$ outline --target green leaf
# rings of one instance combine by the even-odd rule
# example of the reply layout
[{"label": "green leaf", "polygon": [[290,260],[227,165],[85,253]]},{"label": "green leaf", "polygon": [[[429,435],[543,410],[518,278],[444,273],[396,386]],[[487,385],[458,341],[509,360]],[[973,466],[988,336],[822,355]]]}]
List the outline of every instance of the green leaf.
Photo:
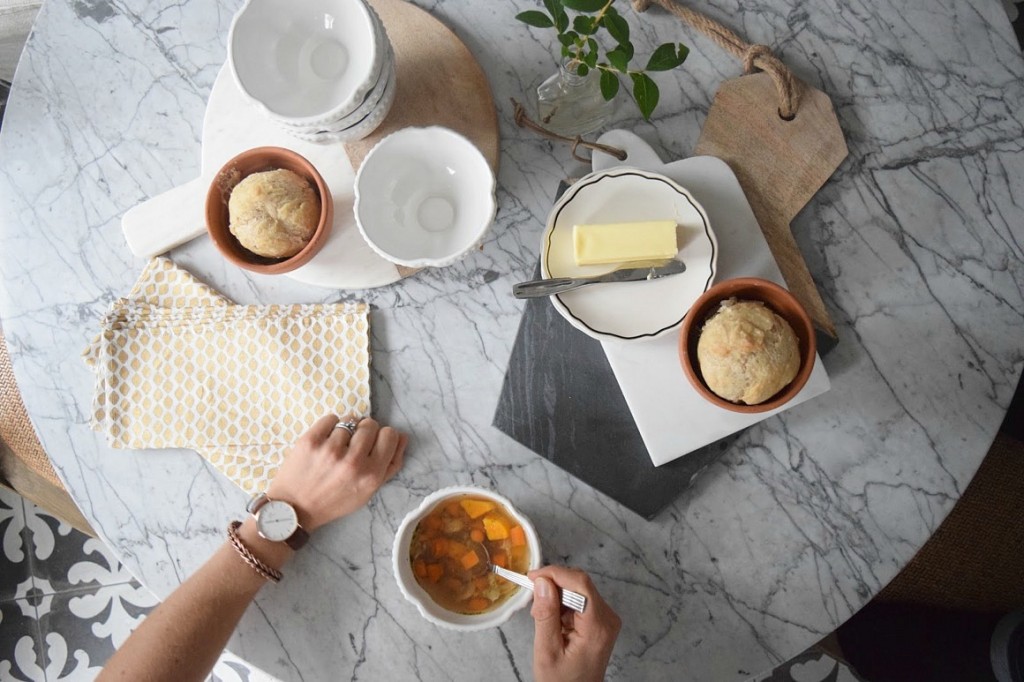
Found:
[{"label": "green leaf", "polygon": [[632,44],[627,42],[618,46],[625,54],[628,61],[633,59],[634,55],[634,48]]},{"label": "green leaf", "polygon": [[616,42],[620,44],[629,42],[630,29],[627,21],[619,15],[606,14],[602,19],[602,23]]},{"label": "green leaf", "polygon": [[570,23],[568,15],[560,6],[558,12],[555,16],[556,29],[560,32],[565,32]]},{"label": "green leaf", "polygon": [[675,68],[683,63],[689,53],[689,49],[683,44],[678,44],[678,52],[676,44],[667,43],[659,46],[651,56],[646,68],[646,70],[653,71],[666,71]]},{"label": "green leaf", "polygon": [[618,92],[620,85],[619,81],[615,74],[606,70],[602,70],[600,78],[600,87],[602,95],[606,101],[612,100]]},{"label": "green leaf", "polygon": [[596,49],[590,51],[583,55],[583,62],[591,69],[596,68],[598,56],[598,53]]},{"label": "green leaf", "polygon": [[659,90],[655,82],[648,76],[644,73],[631,73],[630,76],[633,82],[633,96],[645,120],[649,120],[658,103],[660,95]]},{"label": "green leaf", "polygon": [[573,26],[574,30],[583,35],[589,35],[594,33],[597,28],[593,17],[582,15],[577,15],[573,21]]},{"label": "green leaf", "polygon": [[578,12],[591,13],[597,12],[603,8],[607,0],[562,0],[564,7]]},{"label": "green leaf", "polygon": [[580,36],[574,32],[570,31],[558,35],[558,39],[561,44],[565,46],[570,46],[576,44]]},{"label": "green leaf", "polygon": [[518,20],[531,26],[539,28],[549,28],[554,26],[553,22],[545,13],[538,11],[533,10],[522,12],[514,17]]},{"label": "green leaf", "polygon": [[561,33],[567,29],[569,24],[569,19],[560,0],[544,0],[544,5],[550,15],[554,20],[554,24],[558,32]]},{"label": "green leaf", "polygon": [[620,46],[606,53],[606,57],[613,68],[624,73],[628,70],[628,64],[630,57],[623,48],[623,46]]},{"label": "green leaf", "polygon": [[587,41],[587,45],[588,49],[596,55],[598,52],[598,44],[596,40],[590,37]]},{"label": "green leaf", "polygon": [[585,77],[589,72],[589,67],[584,63],[579,63],[576,68],[576,74],[581,77]]},{"label": "green leaf", "polygon": [[570,50],[568,46],[564,45],[561,48],[561,56],[564,58],[568,58],[570,55]]}]

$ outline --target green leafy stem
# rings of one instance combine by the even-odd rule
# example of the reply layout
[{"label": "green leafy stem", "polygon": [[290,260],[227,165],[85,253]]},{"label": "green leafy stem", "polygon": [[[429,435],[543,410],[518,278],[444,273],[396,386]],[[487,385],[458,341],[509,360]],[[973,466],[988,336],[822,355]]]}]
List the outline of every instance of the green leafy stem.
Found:
[{"label": "green leafy stem", "polygon": [[[647,72],[667,71],[682,65],[689,53],[689,48],[681,43],[666,43],[658,46],[649,58],[644,69],[629,68],[634,58],[634,48],[630,40],[630,25],[613,6],[614,0],[542,0],[546,11],[532,10],[521,12],[515,18],[535,28],[554,28],[568,67],[584,78],[593,70],[600,72],[600,89],[605,100],[611,101],[620,91],[620,76],[629,78],[632,84],[632,96],[644,118],[649,120],[659,101],[660,93],[657,85]],[[616,44],[610,51],[599,44],[597,38],[605,32]],[[566,9],[577,13],[571,20]]]}]

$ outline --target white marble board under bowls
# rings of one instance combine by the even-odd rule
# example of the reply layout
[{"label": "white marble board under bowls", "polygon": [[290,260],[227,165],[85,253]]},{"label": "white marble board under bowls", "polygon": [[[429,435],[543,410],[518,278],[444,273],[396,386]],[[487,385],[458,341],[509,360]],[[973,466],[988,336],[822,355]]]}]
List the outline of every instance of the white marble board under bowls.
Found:
[{"label": "white marble board under bowls", "polygon": [[219,169],[238,153],[258,146],[278,146],[293,150],[304,157],[316,167],[331,190],[335,208],[335,216],[331,234],[321,251],[307,264],[284,275],[306,284],[337,289],[357,289],[379,287],[398,281],[402,276],[397,266],[378,256],[361,237],[356,226],[353,211],[355,172],[342,144],[321,144],[301,140],[288,133],[244,98],[225,64],[217,76],[208,101],[203,127],[200,177],[142,203],[126,212],[122,220],[122,227],[130,249],[138,256],[147,257],[160,254],[206,233],[204,206],[208,187]]},{"label": "white marble board under bowls", "polygon": [[[749,414],[727,411],[704,400],[693,388],[683,373],[678,354],[678,331],[635,340],[601,339],[603,349],[654,464],[659,466],[829,391],[830,383],[820,357],[816,356],[814,368],[804,388],[784,406],[769,412]],[[628,157],[624,163],[606,154],[594,152],[593,169],[598,172],[618,167],[630,167],[666,176],[687,190],[705,211],[716,236],[719,249],[715,281],[747,276],[764,278],[785,286],[785,282],[740,185],[730,168],[719,159],[706,156],[688,158],[665,164],[647,143],[631,132],[613,129],[600,137],[600,143],[626,150]],[[654,303],[661,290],[651,287],[657,281],[629,283],[637,288],[635,306]],[[601,285],[580,289],[579,293],[601,298]],[[620,308],[619,314],[630,315],[630,310]],[[556,306],[571,324],[572,318]]]}]

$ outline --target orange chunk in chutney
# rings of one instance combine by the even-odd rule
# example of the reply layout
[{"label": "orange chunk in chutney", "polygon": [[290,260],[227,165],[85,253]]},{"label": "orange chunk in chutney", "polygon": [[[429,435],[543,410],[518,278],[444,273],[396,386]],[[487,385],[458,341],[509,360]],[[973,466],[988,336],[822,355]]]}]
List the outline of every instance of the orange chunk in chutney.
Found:
[{"label": "orange chunk in chutney", "polygon": [[530,555],[524,530],[505,508],[492,500],[472,495],[461,495],[440,502],[419,522],[413,534],[409,558],[417,582],[437,604],[455,613],[476,614],[490,612],[506,600],[520,588],[489,571],[486,562],[488,555],[492,562],[523,574],[529,569]]}]

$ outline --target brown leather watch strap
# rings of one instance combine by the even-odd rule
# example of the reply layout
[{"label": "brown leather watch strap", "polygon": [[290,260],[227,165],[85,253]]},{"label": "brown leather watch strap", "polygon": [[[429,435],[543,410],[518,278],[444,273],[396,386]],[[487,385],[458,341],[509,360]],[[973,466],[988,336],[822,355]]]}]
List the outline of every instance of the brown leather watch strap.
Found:
[{"label": "brown leather watch strap", "polygon": [[285,543],[293,550],[297,551],[307,544],[310,537],[308,532],[299,525],[296,528],[292,535],[285,540]]}]

